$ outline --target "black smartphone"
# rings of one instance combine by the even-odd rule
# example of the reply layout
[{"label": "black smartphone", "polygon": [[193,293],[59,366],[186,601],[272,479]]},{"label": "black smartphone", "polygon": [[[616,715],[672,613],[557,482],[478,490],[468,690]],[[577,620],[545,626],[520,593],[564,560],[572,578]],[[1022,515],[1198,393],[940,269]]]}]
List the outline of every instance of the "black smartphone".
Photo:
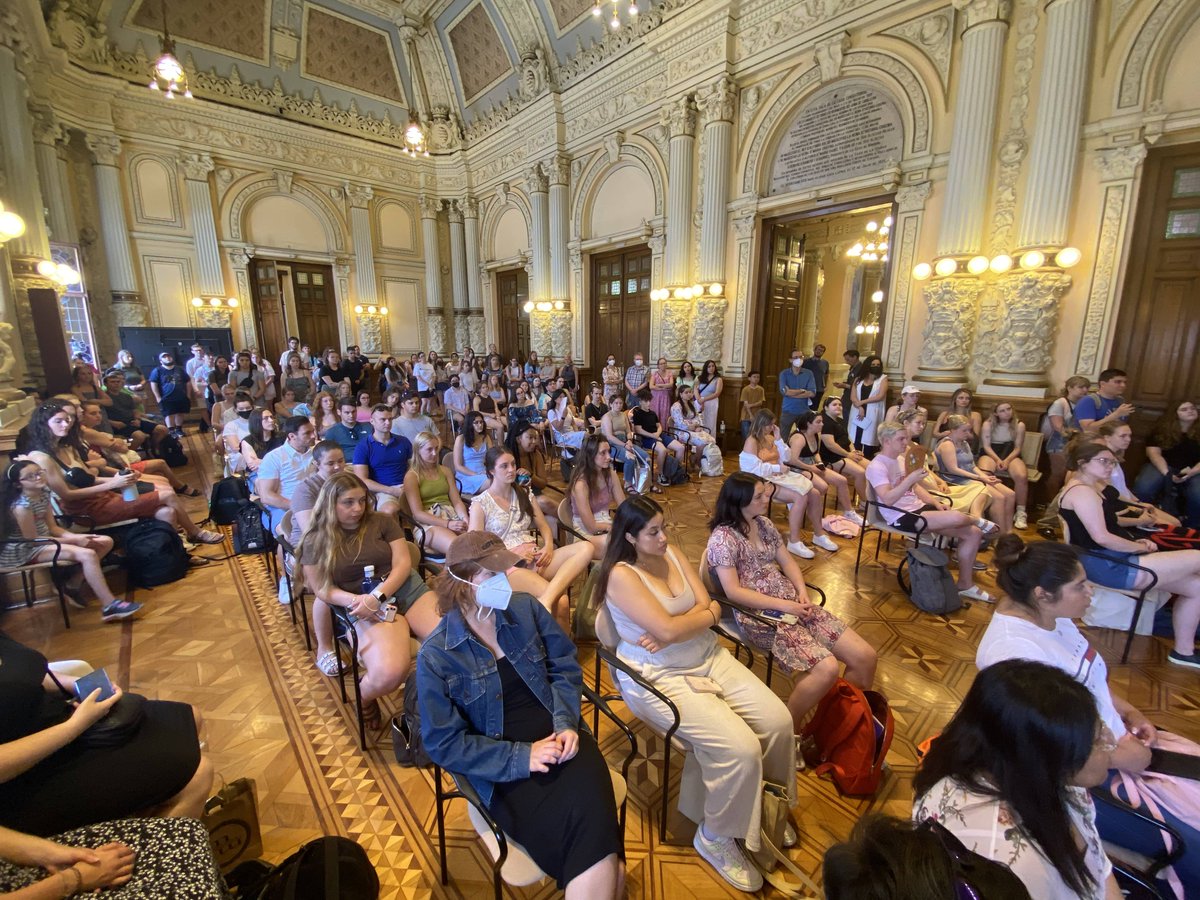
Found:
[{"label": "black smartphone", "polygon": [[1162,749],[1151,748],[1151,761],[1148,767],[1149,771],[1172,776],[1194,780],[1200,780],[1200,757]]},{"label": "black smartphone", "polygon": [[105,701],[114,695],[115,690],[105,669],[98,669],[77,679],[75,683],[75,691],[79,700],[85,700],[95,689],[100,688],[100,692],[97,701]]}]

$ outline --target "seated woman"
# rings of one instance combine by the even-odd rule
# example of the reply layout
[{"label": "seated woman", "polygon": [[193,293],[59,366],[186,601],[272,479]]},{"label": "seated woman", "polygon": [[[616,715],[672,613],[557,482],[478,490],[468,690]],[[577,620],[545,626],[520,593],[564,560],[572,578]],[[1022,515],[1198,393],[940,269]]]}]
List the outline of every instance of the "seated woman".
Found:
[{"label": "seated woman", "polygon": [[[102,535],[78,534],[66,530],[57,524],[49,503],[49,492],[44,472],[36,462],[26,459],[11,463],[4,471],[3,491],[0,495],[0,568],[48,562],[56,557],[64,563],[79,563],[79,571],[72,573],[63,586],[64,595],[76,609],[86,608],[87,603],[81,592],[81,585],[85,580],[101,604],[101,621],[121,621],[133,615],[141,608],[141,604],[115,598],[106,582],[100,562],[113,548],[113,538]],[[49,540],[57,541],[62,547],[56,550]],[[27,543],[39,539],[45,543]]]},{"label": "seated woman", "polygon": [[1021,456],[1026,430],[1024,423],[1016,420],[1013,405],[1005,400],[995,405],[992,413],[982,426],[981,451],[978,460],[979,471],[1002,475],[1006,474],[1012,479],[1015,496],[1015,511],[1012,527],[1022,529],[1027,527],[1026,507],[1029,483],[1027,467]]},{"label": "seated woman", "polygon": [[[603,603],[597,622],[599,632],[615,628],[617,656],[642,674],[677,705],[682,720],[676,736],[691,747],[704,785],[680,785],[680,811],[699,825],[693,843],[698,853],[737,889],[752,893],[762,886],[762,876],[744,857],[739,840],[752,850],[760,848],[761,785],[764,780],[784,786],[791,802],[795,799],[796,750],[792,718],[786,706],[764,683],[720,645],[711,627],[721,619],[720,605],[709,597],[695,569],[684,556],[669,545],[661,506],[646,496],[634,496],[619,506],[604,558],[599,567],[595,594]],[[662,732],[672,724],[665,706],[619,671],[613,675],[630,711]],[[785,837],[785,845],[796,843],[794,832]]]},{"label": "seated woman", "polygon": [[594,548],[594,559],[599,560],[603,555],[612,521],[612,510],[626,499],[620,478],[613,469],[611,447],[607,439],[600,435],[589,435],[585,439],[575,461],[570,482],[567,487],[567,494],[571,499],[574,528],[588,538]]},{"label": "seated woman", "polygon": [[924,407],[919,405],[920,391],[914,384],[907,384],[901,389],[900,402],[889,407],[885,415],[885,421],[898,421],[901,414],[918,411],[927,417],[927,411]]},{"label": "seated woman", "polygon": [[948,434],[947,420],[949,416],[956,415],[963,416],[970,421],[972,428],[972,435],[970,439],[970,444],[973,454],[978,451],[979,439],[982,429],[982,419],[979,413],[972,409],[973,396],[970,390],[964,387],[956,390],[951,397],[949,407],[938,416],[933,431],[932,439],[934,446]]},{"label": "seated woman", "polygon": [[557,388],[552,395],[546,418],[552,439],[558,446],[578,450],[586,434],[584,423],[578,416],[571,402],[569,392]]},{"label": "seated woman", "polygon": [[1187,528],[1200,528],[1200,415],[1193,401],[1183,401],[1163,415],[1155,425],[1147,441],[1146,452],[1147,460],[1134,483],[1133,492],[1141,501],[1164,506],[1167,512],[1178,512]]},{"label": "seated woman", "polygon": [[[1132,428],[1126,423],[1118,420],[1098,426],[1094,431],[1077,435],[1064,453],[1064,458],[1069,457],[1069,452],[1073,443],[1098,437],[1113,454],[1118,461],[1109,479],[1109,487],[1104,489],[1107,494],[1116,491],[1117,496],[1127,504],[1127,510],[1118,513],[1120,523],[1126,527],[1145,527],[1156,526],[1160,529],[1178,529],[1181,525],[1179,519],[1151,503],[1143,502],[1130,490],[1123,467],[1126,452],[1132,443]],[[1076,474],[1071,471],[1068,481],[1073,480]],[[1057,515],[1057,503],[1053,506]]]},{"label": "seated woman", "polygon": [[528,423],[516,427],[508,436],[507,446],[517,462],[517,484],[527,484],[534,500],[548,520],[556,519],[557,503],[543,492],[549,484],[548,475],[548,464],[544,450],[544,440],[541,432]]},{"label": "seated woman", "polygon": [[468,513],[457,488],[455,479],[448,468],[440,464],[441,441],[438,436],[429,432],[421,432],[415,439],[411,465],[404,479],[404,489],[411,514],[424,532],[424,546],[438,556],[444,556],[454,538],[467,530]]},{"label": "seated woman", "polygon": [[924,485],[929,476],[922,466],[904,474],[899,460],[910,440],[903,426],[894,422],[884,422],[879,428],[880,450],[867,467],[866,475],[878,502],[892,508],[879,507],[878,513],[887,524],[905,531],[915,531],[921,518],[925,520],[927,533],[945,535],[957,540],[958,584],[959,593],[968,599],[992,602],[992,598],[973,582],[973,570],[983,535],[997,532],[996,524],[952,510],[949,499],[934,497]]},{"label": "seated woman", "polygon": [[843,416],[842,400],[837,397],[830,397],[825,401],[822,412],[821,459],[828,468],[843,475],[854,484],[860,507],[866,494],[865,468],[868,462],[865,456],[852,445]]},{"label": "seated woman", "polygon": [[515,428],[521,423],[528,422],[541,431],[546,427],[546,423],[530,393],[530,388],[526,382],[521,381],[516,383],[513,402],[508,406],[508,426],[510,430]]},{"label": "seated woman", "polygon": [[371,395],[367,390],[358,391],[355,418],[356,423],[369,423],[372,410],[374,404],[371,399]]},{"label": "seated woman", "polygon": [[[506,404],[502,399],[498,400],[493,396],[488,381],[481,379],[478,385],[477,392],[473,402],[473,410],[484,417],[486,426],[496,443],[502,443],[504,439],[505,427],[503,419],[503,411]],[[492,376],[498,381],[499,376]]]},{"label": "seated woman", "polygon": [[294,402],[301,403],[307,403],[313,392],[314,387],[310,371],[305,366],[299,354],[293,352],[286,357],[286,368],[281,374],[281,385],[285,392],[289,389],[293,392]]},{"label": "seated woman", "polygon": [[[1033,659],[1052,665],[1079,681],[1091,694],[1101,718],[1116,740],[1110,766],[1132,779],[1143,795],[1142,775],[1151,765],[1151,748],[1158,746],[1160,733],[1141,711],[1110,690],[1106,663],[1074,623],[1089,607],[1093,591],[1076,549],[1060,543],[1038,542],[1026,545],[1017,536],[1007,536],[997,543],[996,556],[999,583],[1005,592],[978,647],[976,661],[980,670],[1006,659]],[[1183,883],[1200,884],[1200,809],[1193,806],[1187,815],[1164,804],[1167,821],[1183,833],[1188,852],[1173,867]],[[1098,821],[1102,837],[1124,847],[1131,848],[1128,834],[1122,834],[1121,822],[1102,807]],[[1153,781],[1174,780],[1174,776],[1154,773]],[[1113,786],[1122,785],[1122,779],[1114,770]],[[1139,807],[1136,796],[1130,802]],[[1131,792],[1122,791],[1122,800]]]},{"label": "seated woman", "polygon": [[[1195,638],[1200,619],[1200,550],[1160,551],[1150,538],[1136,538],[1119,523],[1118,515],[1126,506],[1115,493],[1104,490],[1110,475],[1119,462],[1104,443],[1083,440],[1069,450],[1068,465],[1077,475],[1060,496],[1059,511],[1068,529],[1071,543],[1085,550],[1099,550],[1149,569],[1157,575],[1157,587],[1176,595],[1173,607],[1174,647],[1168,654],[1168,662],[1200,669],[1200,653],[1196,653]],[[1090,579],[1097,584],[1118,589],[1140,589],[1150,582],[1150,576],[1114,560],[1083,553],[1081,562]]]},{"label": "seated woman", "polygon": [[199,528],[188,514],[181,499],[172,490],[161,494],[152,488],[130,500],[124,499],[123,490],[138,483],[138,475],[132,472],[110,476],[95,476],[87,469],[87,450],[78,437],[77,421],[71,413],[72,407],[60,402],[50,402],[34,409],[28,425],[29,449],[28,457],[43,469],[48,487],[60,499],[64,514],[87,518],[93,526],[104,526],[128,519],[153,517],[183,530],[189,540],[209,544],[223,543],[224,537],[218,532]]},{"label": "seated woman", "polygon": [[259,466],[263,457],[270,451],[282,445],[284,441],[283,436],[277,433],[275,414],[267,409],[256,409],[251,414],[249,420],[249,430],[247,436],[242,439],[240,446],[241,459],[247,473],[248,488],[253,492]]},{"label": "seated woman", "polygon": [[1046,481],[1047,496],[1055,496],[1064,484],[1066,476],[1066,448],[1069,441],[1080,429],[1074,414],[1075,406],[1088,392],[1091,383],[1088,378],[1076,375],[1067,379],[1061,395],[1051,403],[1044,416],[1042,430],[1044,437],[1044,446],[1051,470]]},{"label": "seated woman", "polygon": [[[308,587],[324,604],[345,608],[358,635],[358,652],[366,669],[360,683],[364,722],[373,732],[383,727],[379,698],[396,691],[408,676],[411,662],[410,635],[422,640],[430,634],[438,622],[437,599],[413,569],[406,539],[397,518],[374,512],[374,499],[362,481],[353,473],[344,471],[331,475],[322,486],[297,552]],[[373,589],[364,585],[365,568],[374,566]]]},{"label": "seated woman", "polygon": [[297,414],[296,409],[302,403],[297,398],[295,392],[290,388],[285,387],[282,392],[282,396],[274,405],[273,411],[277,417],[283,418],[287,418]]},{"label": "seated woman", "polygon": [[789,536],[788,551],[806,559],[813,559],[816,554],[802,540],[801,527],[806,515],[814,535],[813,544],[830,552],[836,552],[838,547],[824,531],[821,521],[823,509],[822,495],[814,489],[809,478],[788,468],[788,449],[781,439],[775,413],[761,408],[756,414],[739,458],[739,466],[741,471],[761,476],[776,486],[775,499],[788,506]]},{"label": "seated woman", "polygon": [[828,467],[821,456],[824,421],[821,414],[808,410],[795,420],[793,433],[789,443],[789,456],[795,467],[812,481],[814,488],[822,497],[826,496],[831,488],[835,491],[844,517],[860,525],[864,522],[856,512],[850,494],[848,477]]},{"label": "seated woman", "polygon": [[679,389],[678,398],[670,407],[670,425],[672,437],[690,447],[697,458],[701,457],[706,447],[715,443],[716,438],[706,427],[701,415],[700,405],[696,402],[694,388],[684,386]]},{"label": "seated woman", "polygon": [[330,428],[337,424],[340,420],[337,412],[338,401],[333,391],[321,391],[314,399],[311,405],[311,419],[318,438],[323,438]]},{"label": "seated woman", "polygon": [[493,447],[493,440],[488,434],[486,417],[477,410],[467,413],[462,431],[455,439],[453,450],[454,469],[457,488],[463,494],[472,495],[481,491],[488,480],[483,464],[485,455]]},{"label": "seated woman", "polygon": [[665,486],[669,484],[665,474],[665,464],[668,450],[682,463],[687,451],[685,445],[679,441],[665,435],[663,425],[656,413],[651,408],[652,394],[648,387],[643,386],[636,394],[638,402],[637,408],[630,411],[629,418],[643,450],[654,452],[657,464],[659,485]]},{"label": "seated woman", "polygon": [[488,489],[474,498],[470,508],[470,530],[491,532],[523,561],[507,572],[514,589],[532,593],[566,629],[570,612],[566,591],[587,568],[592,558],[592,547],[589,543],[575,542],[563,548],[555,548],[553,534],[539,505],[532,501],[527,489],[516,485],[518,469],[514,455],[505,447],[495,447],[486,452],[485,468],[491,479]]},{"label": "seated woman", "polygon": [[[624,408],[626,399],[623,394],[618,394],[619,400],[610,400],[606,411],[600,418],[599,432],[608,440],[613,461],[623,466],[624,488],[628,492],[638,484],[637,469],[639,465],[649,470],[650,462],[648,454],[634,439],[629,417]],[[650,492],[661,493],[661,488],[656,485],[650,485]]]},{"label": "seated woman", "polygon": [[724,481],[709,525],[711,532],[703,563],[706,584],[719,587],[726,597],[744,607],[793,615],[797,621],[769,626],[736,610],[733,615],[753,645],[771,651],[785,673],[796,675],[793,689],[786,702],[798,734],[806,717],[839,678],[839,662],[845,665],[844,679],[864,690],[872,688],[877,659],[875,650],[845,623],[809,599],[800,569],[784,546],[778,531],[767,517],[774,486],[757,475],[736,471]]},{"label": "seated woman", "polygon": [[[542,607],[526,593],[518,593],[505,574],[522,562],[493,535],[473,531],[455,539],[447,556],[445,571],[434,582],[443,619],[421,648],[417,663],[417,682],[424,746],[433,762],[469,780],[504,833],[523,846],[541,870],[554,878],[569,900],[618,900],[624,896],[624,850],[610,774],[594,738],[582,724],[580,704],[582,674],[574,645]],[[472,701],[460,687],[468,681],[481,689]],[[502,731],[494,734],[493,723],[503,721]]]},{"label": "seated woman", "polygon": [[84,733],[110,713],[123,694],[118,686],[110,699],[99,700],[99,687],[78,703],[72,702],[75,679],[65,674],[50,675],[46,658],[0,632],[0,825],[38,836],[52,835],[89,824],[131,816],[157,815],[199,818],[212,785],[213,771],[199,744],[200,716],[189,704],[145,699],[141,724],[123,744],[103,747],[94,745]]},{"label": "seated woman", "polygon": [[937,471],[936,456],[919,443],[919,438],[923,434],[927,423],[926,414],[920,410],[914,409],[899,414],[896,421],[903,426],[910,439],[902,457],[905,475],[922,465],[930,475],[924,486],[935,495],[940,494],[950,498],[951,509],[967,513],[973,518],[981,518],[993,502],[993,497],[984,483],[978,480],[969,480],[962,484],[952,484],[941,478]]},{"label": "seated woman", "polygon": [[915,777],[913,820],[935,819],[976,852],[1005,864],[1019,877],[1031,896],[1040,900],[1118,900],[1122,897],[1096,827],[1096,811],[1087,789],[1105,781],[1115,743],[1086,688],[1058,669],[1035,661],[1008,660],[981,670],[952,720],[932,744]]},{"label": "seated woman", "polygon": [[976,482],[983,485],[992,498],[991,507],[992,519],[998,526],[1001,533],[1008,533],[1013,527],[1016,496],[1013,490],[1002,484],[996,476],[990,472],[977,467],[970,448],[971,422],[964,417],[952,414],[945,422],[946,436],[936,443],[934,455],[938,471],[947,482],[953,485],[962,485]]}]

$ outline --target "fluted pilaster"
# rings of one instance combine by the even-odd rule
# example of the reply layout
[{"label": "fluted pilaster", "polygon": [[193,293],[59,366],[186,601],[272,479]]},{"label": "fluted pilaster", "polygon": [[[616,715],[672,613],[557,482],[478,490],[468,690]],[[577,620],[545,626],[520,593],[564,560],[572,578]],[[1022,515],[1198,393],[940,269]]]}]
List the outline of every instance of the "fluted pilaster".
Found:
[{"label": "fluted pilaster", "polygon": [[350,207],[349,215],[351,230],[352,247],[355,258],[354,274],[356,303],[364,305],[377,305],[378,296],[370,215],[370,204],[373,198],[373,189],[368,185],[354,185],[348,182],[344,186],[344,192]]},{"label": "fluted pilaster", "polygon": [[443,350],[446,337],[440,275],[441,268],[437,229],[437,216],[442,207],[442,201],[422,194],[419,200],[425,268],[426,315],[428,344],[430,349]]},{"label": "fluted pilaster", "polygon": [[662,108],[661,120],[670,134],[669,153],[666,242],[665,259],[665,281],[668,286],[691,285],[690,245],[696,111],[692,98],[686,95]]},{"label": "fluted pilaster", "polygon": [[199,275],[199,290],[202,295],[222,296],[226,294],[223,270],[217,236],[211,191],[208,179],[215,167],[211,156],[206,153],[186,153],[180,157],[179,164],[184,174],[190,219],[198,261]]},{"label": "fluted pilaster", "polygon": [[48,237],[43,211],[44,204],[35,159],[32,119],[25,99],[26,78],[16,67],[13,51],[0,44],[0,159],[6,178],[4,190],[5,207],[18,213],[25,220],[26,229],[23,235],[8,242],[6,246],[11,255],[46,259],[49,255]]},{"label": "fluted pilaster", "polygon": [[66,133],[53,111],[46,106],[35,110],[33,132],[36,168],[46,211],[50,238],[58,242],[75,243],[78,239],[75,229],[69,195],[63,179],[63,168],[60,161],[58,146],[64,139]]},{"label": "fluted pilaster", "polygon": [[730,159],[733,128],[732,122],[736,89],[731,79],[721,78],[699,101],[705,120],[703,138],[705,145],[703,168],[704,193],[700,243],[700,258],[697,265],[699,281],[703,283],[725,282],[726,251],[728,230],[726,214],[730,190]]},{"label": "fluted pilaster", "polygon": [[568,300],[570,296],[569,222],[570,210],[569,184],[570,178],[570,160],[566,156],[556,155],[548,165],[549,172],[550,298],[554,300]]},{"label": "fluted pilaster", "polygon": [[529,170],[527,180],[529,186],[532,210],[531,247],[530,299],[536,302],[550,299],[550,253],[548,179],[543,167],[539,164]]},{"label": "fluted pilaster", "polygon": [[119,139],[114,134],[97,133],[86,136],[86,144],[93,157],[93,171],[96,183],[102,243],[106,259],[113,302],[122,306],[115,314],[120,324],[148,324],[148,311],[140,294],[132,253],[123,193],[118,168],[121,150]]},{"label": "fluted pilaster", "polygon": [[483,305],[479,266],[478,201],[471,197],[467,197],[462,202],[464,225],[466,272],[466,283],[469,313],[482,315]]},{"label": "fluted pilaster", "polygon": [[451,262],[451,275],[453,299],[453,324],[454,344],[456,348],[461,348],[469,344],[469,300],[466,281],[467,277],[464,216],[461,203],[455,199],[448,203]]}]

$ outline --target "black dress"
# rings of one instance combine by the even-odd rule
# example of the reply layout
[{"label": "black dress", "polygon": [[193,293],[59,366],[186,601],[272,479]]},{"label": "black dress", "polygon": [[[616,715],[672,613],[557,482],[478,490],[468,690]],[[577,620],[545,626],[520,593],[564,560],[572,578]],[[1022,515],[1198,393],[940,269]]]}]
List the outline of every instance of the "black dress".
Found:
[{"label": "black dress", "polygon": [[[592,735],[580,729],[578,754],[564,764],[551,766],[548,773],[531,773],[529,777],[515,782],[503,782],[495,784],[490,811],[502,830],[525,849],[542,871],[556,879],[559,889],[601,860],[614,853],[624,858],[623,844],[611,782],[610,772]],[[552,715],[531,691],[506,657],[497,660],[503,693],[503,739],[531,743],[546,738],[554,732]]]},{"label": "black dress", "polygon": [[[88,748],[72,742],[9,781],[0,784],[0,825],[44,837],[82,826],[134,815],[161,805],[176,795],[190,782],[200,763],[200,748],[190,705],[164,701],[146,701],[144,719],[136,735],[124,745],[111,748]],[[62,697],[45,691],[42,683],[47,673],[47,660],[40,654],[0,633],[0,743],[11,742],[67,720],[73,710]]]}]

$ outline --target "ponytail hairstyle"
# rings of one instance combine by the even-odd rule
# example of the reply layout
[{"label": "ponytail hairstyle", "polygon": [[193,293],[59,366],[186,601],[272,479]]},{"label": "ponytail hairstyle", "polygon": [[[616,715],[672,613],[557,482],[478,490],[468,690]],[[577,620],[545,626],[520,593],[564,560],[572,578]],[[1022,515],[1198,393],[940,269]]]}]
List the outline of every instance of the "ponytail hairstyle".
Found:
[{"label": "ponytail hairstyle", "polygon": [[635,564],[637,559],[636,547],[627,537],[636,538],[655,516],[661,515],[663,511],[659,504],[645,495],[635,495],[627,498],[618,508],[611,527],[604,555],[596,572],[597,579],[593,594],[593,605],[598,606],[605,601],[608,583],[612,571],[618,563]]},{"label": "ponytail hairstyle", "polygon": [[1007,534],[1000,537],[995,547],[995,561],[999,572],[997,581],[1008,597],[1016,603],[1032,612],[1039,612],[1039,605],[1034,589],[1040,588],[1056,600],[1063,587],[1080,576],[1081,566],[1077,549],[1064,543],[1044,541],[1027,544],[1017,535]]},{"label": "ponytail hairstyle", "polygon": [[[512,457],[515,465],[517,456],[504,445],[490,447],[484,458],[485,471],[495,485],[494,470],[496,465],[499,460],[506,456]],[[534,512],[532,502],[529,495],[529,490],[513,483],[512,487],[519,507],[522,513],[532,521],[534,520]]]},{"label": "ponytail hairstyle", "polygon": [[0,537],[21,537],[21,531],[12,508],[23,495],[23,491],[20,480],[25,469],[31,466],[38,466],[31,460],[26,459],[14,461],[5,468],[0,491]]}]

